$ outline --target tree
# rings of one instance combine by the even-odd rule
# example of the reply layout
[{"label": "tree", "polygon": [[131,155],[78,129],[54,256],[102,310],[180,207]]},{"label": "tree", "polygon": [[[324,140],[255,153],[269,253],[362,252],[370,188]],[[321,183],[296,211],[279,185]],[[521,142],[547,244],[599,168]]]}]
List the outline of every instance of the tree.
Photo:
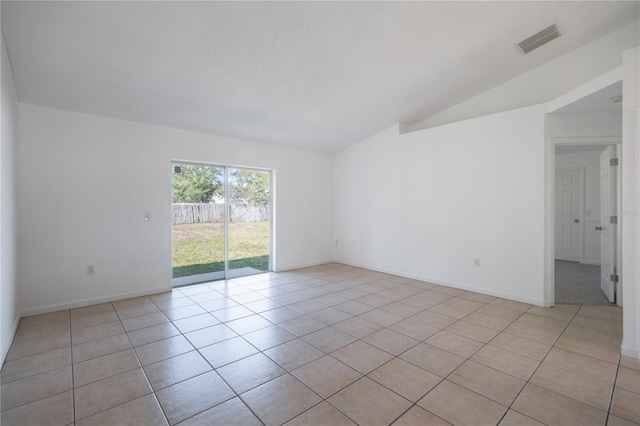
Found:
[{"label": "tree", "polygon": [[211,167],[191,165],[179,165],[174,168],[172,180],[173,194],[173,203],[207,203],[211,202],[215,194],[222,192],[222,170]]},{"label": "tree", "polygon": [[269,180],[270,176],[268,172],[262,171],[241,169],[243,170],[236,170],[230,173],[229,192],[229,198],[237,200],[244,200],[253,205],[260,206],[265,206],[269,204],[270,196]]}]

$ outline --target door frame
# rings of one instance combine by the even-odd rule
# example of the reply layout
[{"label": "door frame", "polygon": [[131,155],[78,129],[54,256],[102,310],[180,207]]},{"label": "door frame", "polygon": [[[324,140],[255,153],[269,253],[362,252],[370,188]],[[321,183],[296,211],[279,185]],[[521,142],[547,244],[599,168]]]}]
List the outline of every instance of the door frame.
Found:
[{"label": "door frame", "polygon": [[[617,145],[617,157],[622,159],[622,137],[616,136],[612,137],[581,137],[545,138],[545,171],[544,176],[545,184],[544,197],[545,201],[544,222],[544,296],[543,303],[545,307],[555,306],[555,238],[554,234],[555,228],[555,146],[560,145]],[[621,272],[620,261],[622,256],[620,238],[617,237],[616,248],[617,252],[616,265]],[[616,209],[620,212],[621,198],[619,195],[616,201]],[[619,179],[616,189],[617,194],[621,195],[621,185]],[[622,286],[622,275],[619,273],[620,279],[618,286]],[[622,227],[617,226],[618,237]],[[617,173],[621,173],[619,167]]]},{"label": "door frame", "polygon": [[579,220],[578,227],[577,243],[578,251],[578,259],[577,261],[581,263],[584,258],[584,210],[585,188],[585,166],[574,166],[572,167],[563,167],[555,169],[554,178],[554,261],[555,259],[555,214],[555,175],[560,171],[578,171],[578,177],[578,219]]},{"label": "door frame", "polygon": [[[220,280],[234,279],[228,277],[228,218],[229,214],[228,193],[228,169],[241,169],[268,172],[270,176],[269,201],[269,213],[270,217],[269,224],[269,270],[263,273],[268,273],[275,270],[275,243],[276,239],[275,235],[276,209],[275,205],[276,183],[276,170],[274,169],[246,166],[205,162],[179,159],[170,159],[170,166],[172,171],[174,163],[180,163],[184,164],[216,168],[222,168],[224,175],[224,185],[225,211],[223,223],[224,227],[224,263],[223,276]],[[174,284],[173,271],[172,266],[170,280],[173,287],[178,287],[206,282],[211,280],[188,282],[179,282]],[[173,237],[172,222],[169,222],[169,236],[171,243],[171,262],[173,262]],[[170,190],[170,200],[172,200],[173,194],[173,189]],[[176,280],[180,280],[181,277]]]}]

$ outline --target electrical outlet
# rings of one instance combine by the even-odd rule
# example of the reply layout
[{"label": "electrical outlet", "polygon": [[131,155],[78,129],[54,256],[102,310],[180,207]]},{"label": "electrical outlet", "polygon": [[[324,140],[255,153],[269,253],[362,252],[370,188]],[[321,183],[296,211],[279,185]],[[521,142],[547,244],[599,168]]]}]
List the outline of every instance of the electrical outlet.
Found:
[{"label": "electrical outlet", "polygon": [[87,267],[87,275],[94,275],[95,273],[95,267],[94,265],[90,265],[88,266]]},{"label": "electrical outlet", "polygon": [[480,258],[475,258],[474,262],[475,266],[478,266],[479,268],[480,264]]}]

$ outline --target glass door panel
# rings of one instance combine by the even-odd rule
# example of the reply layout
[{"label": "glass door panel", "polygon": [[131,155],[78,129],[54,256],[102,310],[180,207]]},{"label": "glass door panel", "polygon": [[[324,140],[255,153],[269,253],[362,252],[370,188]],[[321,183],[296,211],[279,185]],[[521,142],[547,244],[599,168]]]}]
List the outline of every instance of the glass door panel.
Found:
[{"label": "glass door panel", "polygon": [[227,226],[228,237],[227,253],[228,259],[228,269],[227,278],[232,278],[265,272],[270,270],[270,225],[271,199],[270,195],[271,175],[270,171],[227,167],[228,227]]},{"label": "glass door panel", "polygon": [[225,217],[224,178],[225,172],[224,167],[218,167],[194,164],[172,163],[172,188],[173,192],[172,215],[172,252],[173,286],[215,280],[224,278],[225,262]]}]

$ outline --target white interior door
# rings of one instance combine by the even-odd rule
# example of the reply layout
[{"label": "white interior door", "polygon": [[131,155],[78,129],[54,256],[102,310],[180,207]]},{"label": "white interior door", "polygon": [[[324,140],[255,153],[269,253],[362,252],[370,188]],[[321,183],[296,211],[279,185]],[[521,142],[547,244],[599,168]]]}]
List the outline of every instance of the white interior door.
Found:
[{"label": "white interior door", "polygon": [[615,197],[616,193],[615,188],[615,173],[612,172],[611,159],[615,157],[615,146],[613,145],[606,148],[600,155],[601,222],[600,228],[601,234],[601,288],[604,293],[610,302],[615,303],[615,282],[610,281],[611,276],[614,272],[615,260],[616,224],[611,222],[611,215],[616,209]]},{"label": "white interior door", "polygon": [[555,256],[556,260],[577,261],[581,259],[580,241],[581,219],[581,210],[580,206],[581,198],[581,178],[580,169],[560,169],[556,170],[555,187]]}]

